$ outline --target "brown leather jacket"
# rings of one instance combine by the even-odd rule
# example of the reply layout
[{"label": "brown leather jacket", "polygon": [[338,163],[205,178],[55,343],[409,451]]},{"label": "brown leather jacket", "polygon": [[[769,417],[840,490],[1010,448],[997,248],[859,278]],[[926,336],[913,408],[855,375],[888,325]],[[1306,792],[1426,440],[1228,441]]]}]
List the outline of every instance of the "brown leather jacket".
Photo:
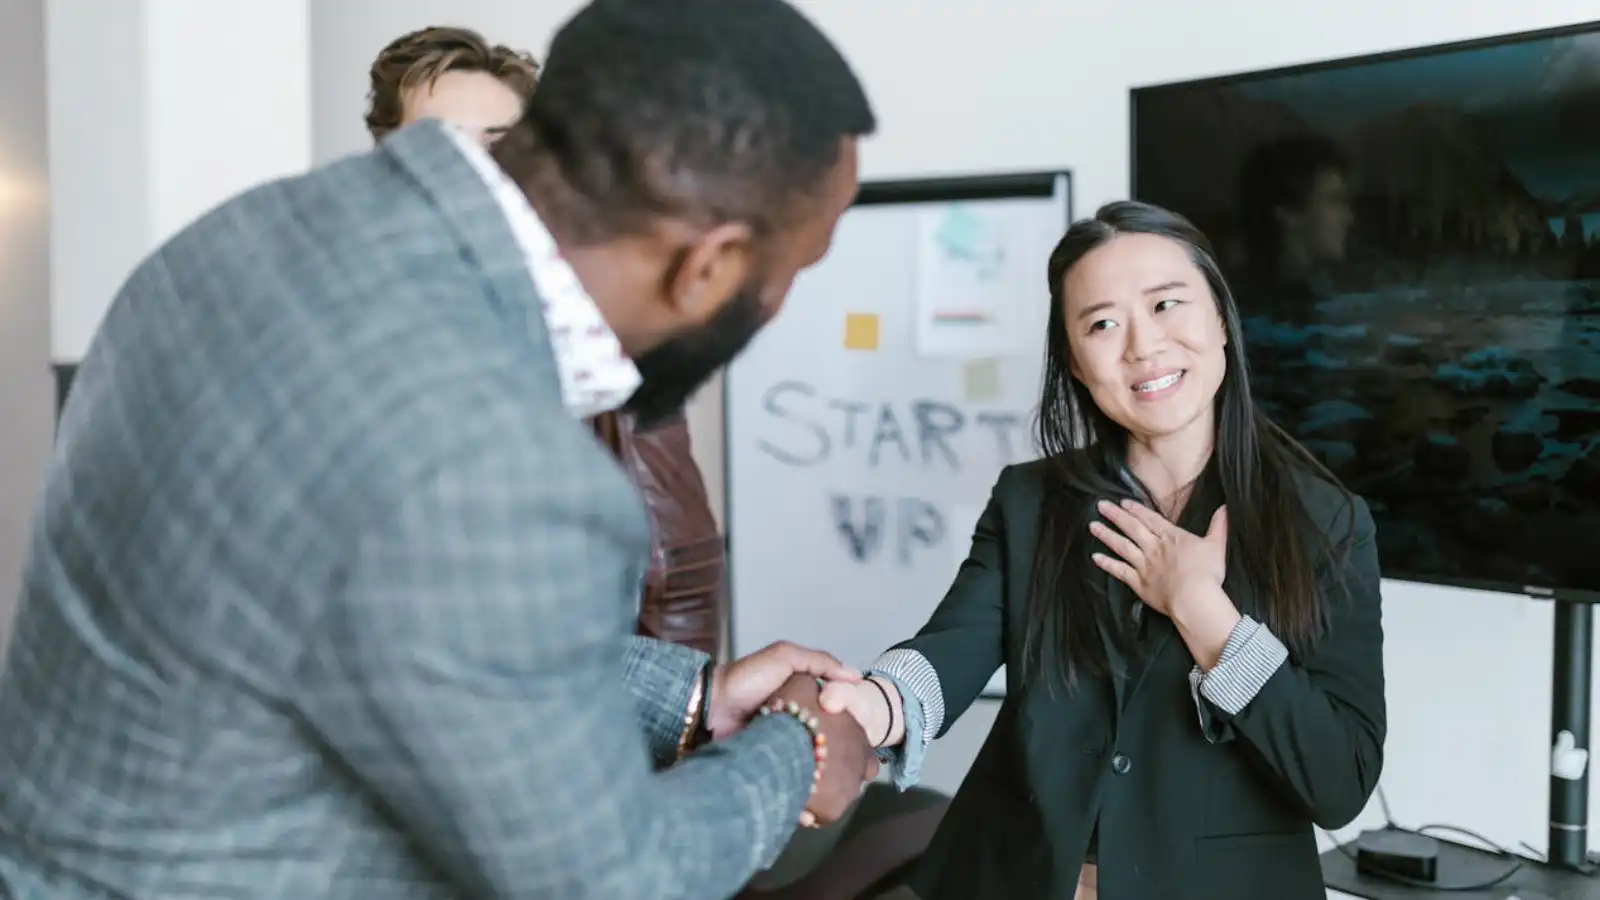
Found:
[{"label": "brown leather jacket", "polygon": [[646,432],[637,431],[632,417],[624,413],[607,413],[590,420],[597,435],[617,456],[642,495],[652,527],[652,557],[646,574],[637,632],[698,649],[716,656],[721,641],[725,547],[711,510],[703,479],[693,459],[687,421],[682,414]]}]

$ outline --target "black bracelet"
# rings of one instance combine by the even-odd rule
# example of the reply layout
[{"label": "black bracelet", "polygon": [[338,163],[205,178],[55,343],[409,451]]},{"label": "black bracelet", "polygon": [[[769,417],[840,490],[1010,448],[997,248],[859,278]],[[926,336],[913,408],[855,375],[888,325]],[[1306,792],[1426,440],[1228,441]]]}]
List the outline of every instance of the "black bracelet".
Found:
[{"label": "black bracelet", "polygon": [[701,672],[701,686],[699,708],[697,714],[698,721],[692,742],[694,746],[698,747],[710,742],[712,737],[708,722],[711,706],[711,691],[715,661],[711,660],[706,663]]},{"label": "black bracelet", "polygon": [[880,680],[868,677],[867,681],[877,688],[882,695],[889,713],[889,719],[885,734],[881,740],[875,744],[875,748],[882,748],[888,741],[892,734],[895,718],[894,705],[886,689]]}]

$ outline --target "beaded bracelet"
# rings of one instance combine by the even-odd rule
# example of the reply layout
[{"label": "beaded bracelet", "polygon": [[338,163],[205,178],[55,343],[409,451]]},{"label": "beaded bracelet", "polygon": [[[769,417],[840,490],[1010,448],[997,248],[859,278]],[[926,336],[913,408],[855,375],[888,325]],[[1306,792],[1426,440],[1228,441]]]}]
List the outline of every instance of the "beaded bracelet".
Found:
[{"label": "beaded bracelet", "polygon": [[825,734],[821,731],[818,719],[795,702],[775,699],[768,705],[760,708],[760,715],[784,714],[793,717],[806,728],[812,738],[815,767],[811,793],[815,793],[818,784],[821,780],[827,754]]}]

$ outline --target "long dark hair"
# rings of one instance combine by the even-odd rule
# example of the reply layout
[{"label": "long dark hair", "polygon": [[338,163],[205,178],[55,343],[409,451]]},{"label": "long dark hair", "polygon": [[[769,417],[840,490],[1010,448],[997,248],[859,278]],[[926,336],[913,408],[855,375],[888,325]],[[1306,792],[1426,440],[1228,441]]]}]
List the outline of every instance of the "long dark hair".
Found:
[{"label": "long dark hair", "polygon": [[1103,637],[1108,635],[1123,652],[1136,651],[1131,617],[1118,614],[1108,595],[1110,578],[1089,560],[1099,543],[1087,531],[1099,499],[1147,498],[1147,492],[1127,468],[1128,434],[1094,404],[1086,388],[1071,375],[1071,359],[1065,319],[1065,282],[1068,272],[1086,255],[1120,234],[1154,234],[1183,244],[1211,290],[1226,331],[1226,370],[1216,397],[1214,448],[1176,524],[1201,534],[1219,505],[1227,504],[1229,579],[1244,579],[1261,601],[1253,611],[1299,659],[1312,648],[1325,629],[1325,604],[1317,585],[1317,559],[1325,549],[1299,536],[1322,534],[1302,501],[1297,479],[1309,475],[1348,495],[1335,476],[1260,411],[1251,397],[1239,312],[1207,238],[1185,218],[1152,204],[1113,202],[1072,225],[1051,254],[1048,264],[1050,311],[1042,394],[1037,419],[1037,440],[1047,464],[1037,543],[1033,561],[1023,654],[1026,672],[1072,686],[1081,673],[1106,674],[1111,668]]}]

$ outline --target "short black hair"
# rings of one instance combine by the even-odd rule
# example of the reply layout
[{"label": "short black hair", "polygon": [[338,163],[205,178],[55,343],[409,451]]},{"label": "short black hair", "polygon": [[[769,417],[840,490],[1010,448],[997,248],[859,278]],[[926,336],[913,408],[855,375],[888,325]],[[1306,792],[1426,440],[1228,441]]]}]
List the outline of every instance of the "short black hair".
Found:
[{"label": "short black hair", "polygon": [[579,239],[600,239],[637,229],[656,216],[680,216],[713,224],[738,220],[762,233],[783,227],[838,163],[841,138],[869,135],[877,124],[865,91],[841,53],[809,20],[784,0],[593,0],[557,31],[524,118],[500,144],[501,163],[524,186],[539,169],[554,169],[579,221],[562,223]]}]

